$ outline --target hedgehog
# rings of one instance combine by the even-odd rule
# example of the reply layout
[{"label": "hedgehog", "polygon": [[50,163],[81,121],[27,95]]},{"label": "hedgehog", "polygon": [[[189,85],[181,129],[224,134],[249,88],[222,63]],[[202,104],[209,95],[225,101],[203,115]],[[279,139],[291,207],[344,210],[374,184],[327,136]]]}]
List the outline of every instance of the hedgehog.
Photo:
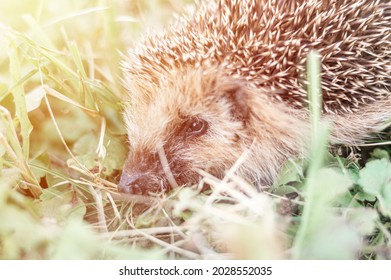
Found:
[{"label": "hedgehog", "polygon": [[381,131],[391,115],[391,2],[387,0],[283,0],[216,0],[199,2],[161,33],[148,35],[137,47],[129,51],[121,64],[127,96],[124,118],[128,136],[129,154],[124,165],[118,188],[121,193],[144,195],[155,195],[167,192],[176,187],[195,184],[201,179],[202,170],[221,179],[246,150],[246,157],[236,170],[236,174],[256,186],[271,186],[281,167],[288,158],[303,157],[308,149],[309,129],[309,111],[307,106],[306,60],[309,52],[316,49],[321,59],[322,119],[331,122],[331,143],[358,145],[370,139],[372,133]]}]

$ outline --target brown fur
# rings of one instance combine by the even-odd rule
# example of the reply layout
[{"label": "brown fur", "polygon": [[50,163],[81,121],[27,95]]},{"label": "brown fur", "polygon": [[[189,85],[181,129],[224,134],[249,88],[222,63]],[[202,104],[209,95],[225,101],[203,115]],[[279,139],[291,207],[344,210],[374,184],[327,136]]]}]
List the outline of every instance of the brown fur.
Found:
[{"label": "brown fur", "polygon": [[[119,191],[138,194],[158,193],[178,184],[196,183],[200,177],[197,169],[205,170],[218,177],[222,176],[246,150],[250,149],[249,155],[236,173],[253,183],[268,185],[272,183],[284,161],[291,156],[304,156],[307,149],[309,134],[308,115],[302,93],[303,86],[301,62],[311,48],[317,47],[323,55],[324,118],[332,123],[331,137],[334,143],[359,144],[369,137],[372,132],[379,131],[391,115],[391,77],[385,75],[390,68],[391,24],[385,20],[391,18],[391,4],[381,1],[371,4],[366,0],[360,0],[355,8],[344,10],[350,4],[338,4],[315,0],[299,4],[294,1],[279,2],[262,0],[228,2],[220,0],[216,4],[201,5],[198,12],[188,19],[182,19],[182,25],[170,29],[168,33],[147,39],[138,51],[134,51],[124,62],[125,83],[131,98],[124,114],[128,132],[130,153],[125,165],[119,186]],[[240,12],[246,12],[242,20],[257,9],[259,15],[263,4],[265,16],[281,13],[280,21],[298,19],[310,21],[307,33],[296,34],[293,29],[285,44],[286,52],[280,53],[276,51],[273,62],[260,60],[252,71],[247,64],[260,55],[263,41],[258,42],[257,34],[263,29],[250,25],[256,23],[237,24]],[[350,18],[352,14],[366,16],[368,9],[376,12],[376,16],[367,17],[369,33],[355,21],[349,26],[340,27],[338,22],[330,22],[327,31],[317,31],[323,20],[317,19],[316,9],[320,9],[327,19],[332,18],[327,12],[327,5],[336,9],[335,14],[347,13],[346,18]],[[365,50],[361,49],[368,45],[365,36],[374,35],[373,27],[379,28],[378,40],[384,40]],[[342,29],[332,37],[313,39],[318,33],[331,32],[333,24]],[[197,135],[187,132],[190,124],[199,125],[206,130]],[[347,33],[352,27],[356,28],[355,36],[364,36],[353,43]],[[307,20],[291,13],[291,9],[306,10]],[[355,53],[359,55],[349,64],[346,58]],[[234,29],[237,38],[230,38],[229,28]],[[282,36],[278,24],[274,36]],[[277,12],[286,3],[286,12]],[[266,38],[262,35],[266,45],[273,37]],[[165,167],[162,151],[168,161]],[[236,55],[232,44],[237,44]],[[266,73],[262,69],[270,69],[270,74]],[[326,49],[331,45],[338,49]],[[276,25],[274,18],[269,21]],[[268,75],[274,79],[264,79]],[[299,41],[303,46],[297,47]],[[274,54],[271,49],[268,55]]]}]

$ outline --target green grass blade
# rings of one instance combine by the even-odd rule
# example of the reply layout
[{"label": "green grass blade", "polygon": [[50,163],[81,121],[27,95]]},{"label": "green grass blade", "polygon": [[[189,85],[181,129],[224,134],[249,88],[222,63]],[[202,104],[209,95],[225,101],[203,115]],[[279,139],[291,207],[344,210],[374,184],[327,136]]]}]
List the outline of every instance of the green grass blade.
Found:
[{"label": "green grass blade", "polygon": [[10,71],[12,83],[15,85],[12,91],[12,94],[14,98],[15,107],[16,111],[16,115],[20,123],[21,129],[20,133],[22,137],[22,146],[24,158],[28,159],[29,155],[30,140],[29,136],[32,130],[32,126],[28,116],[26,104],[25,95],[23,84],[19,82],[22,78],[21,71],[22,73],[21,66],[19,50],[15,44],[11,39],[10,41],[9,53],[10,67]]},{"label": "green grass blade", "polygon": [[307,60],[308,90],[311,125],[311,144],[310,163],[307,180],[304,188],[306,196],[306,199],[300,226],[294,241],[293,254],[293,259],[298,259],[302,258],[302,252],[305,246],[306,239],[310,233],[312,215],[312,211],[316,206],[316,194],[317,190],[316,175],[322,166],[324,161],[325,153],[325,148],[327,144],[327,130],[324,126],[321,130],[320,124],[321,104],[320,61],[319,54],[316,52],[312,52],[308,55]]}]

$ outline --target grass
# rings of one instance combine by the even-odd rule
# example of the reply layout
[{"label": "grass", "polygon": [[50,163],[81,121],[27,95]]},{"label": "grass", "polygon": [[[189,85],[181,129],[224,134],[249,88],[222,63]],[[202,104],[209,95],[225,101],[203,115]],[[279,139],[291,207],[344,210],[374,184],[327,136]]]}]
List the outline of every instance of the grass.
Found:
[{"label": "grass", "polygon": [[213,187],[209,194],[199,193],[196,188],[178,189],[165,198],[151,199],[148,209],[140,204],[135,205],[116,193],[116,184],[126,153],[126,137],[121,115],[123,90],[120,81],[119,62],[121,53],[138,41],[146,26],[160,27],[168,21],[172,12],[180,11],[184,4],[181,0],[139,1],[67,1],[59,5],[53,0],[36,0],[20,5],[19,1],[0,5],[0,167],[0,259],[202,259],[258,258],[269,259],[389,259],[391,255],[391,148],[379,142],[362,148],[337,147],[329,154],[327,147],[327,131],[319,122],[318,59],[312,57],[308,66],[312,104],[313,132],[311,156],[305,163],[292,159],[287,162],[274,186],[265,192],[259,193],[231,170],[222,181],[205,173],[204,181]]}]

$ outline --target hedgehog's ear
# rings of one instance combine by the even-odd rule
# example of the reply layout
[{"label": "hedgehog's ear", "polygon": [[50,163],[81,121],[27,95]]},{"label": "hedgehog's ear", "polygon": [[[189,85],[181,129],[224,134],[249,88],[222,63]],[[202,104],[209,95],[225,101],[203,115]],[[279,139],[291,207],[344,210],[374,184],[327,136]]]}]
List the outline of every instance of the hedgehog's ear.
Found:
[{"label": "hedgehog's ear", "polygon": [[235,83],[228,86],[225,90],[225,95],[228,99],[231,105],[231,115],[236,119],[243,122],[244,124],[248,123],[251,113],[249,92],[247,88],[243,85],[239,83]]}]

